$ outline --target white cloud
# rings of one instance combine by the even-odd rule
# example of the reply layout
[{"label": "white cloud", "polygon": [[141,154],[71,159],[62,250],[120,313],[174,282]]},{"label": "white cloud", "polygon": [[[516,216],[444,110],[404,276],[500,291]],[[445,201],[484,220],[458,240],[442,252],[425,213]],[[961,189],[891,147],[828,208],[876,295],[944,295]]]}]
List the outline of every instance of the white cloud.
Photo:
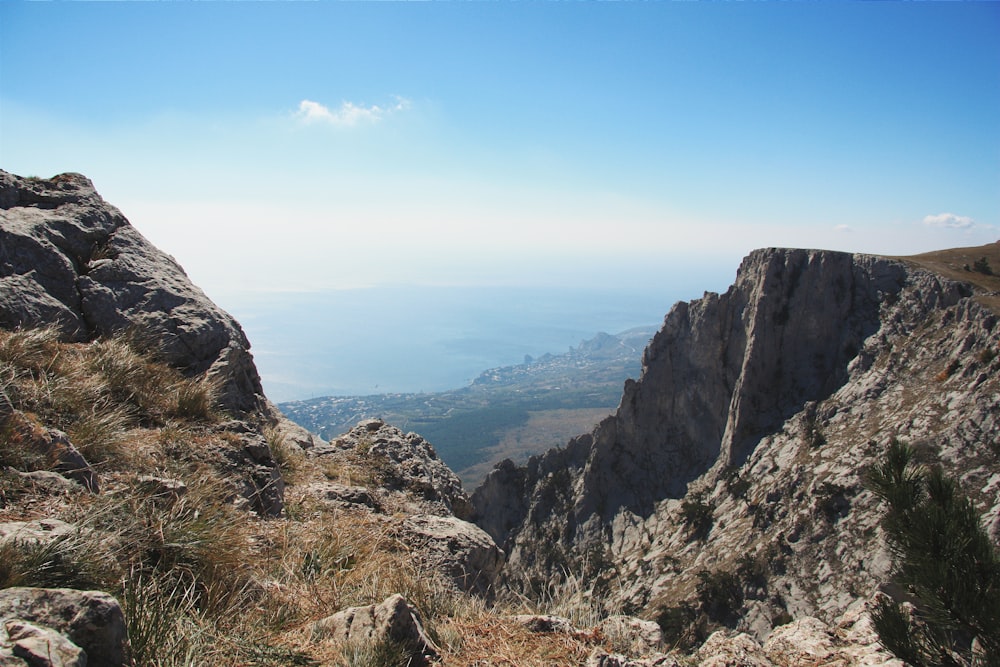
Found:
[{"label": "white cloud", "polygon": [[377,105],[364,106],[348,101],[343,102],[338,109],[332,110],[321,103],[310,100],[301,100],[295,116],[305,123],[323,123],[343,127],[351,127],[363,124],[377,123],[389,115],[409,108],[410,102],[403,98],[396,98],[395,104],[385,107]]},{"label": "white cloud", "polygon": [[849,225],[843,224],[839,224],[834,227],[834,231],[841,233],[849,233],[854,231]]},{"label": "white cloud", "polygon": [[935,215],[928,215],[922,220],[926,226],[956,229],[971,229],[975,224],[973,219],[967,216],[961,216],[951,213],[946,212]]}]

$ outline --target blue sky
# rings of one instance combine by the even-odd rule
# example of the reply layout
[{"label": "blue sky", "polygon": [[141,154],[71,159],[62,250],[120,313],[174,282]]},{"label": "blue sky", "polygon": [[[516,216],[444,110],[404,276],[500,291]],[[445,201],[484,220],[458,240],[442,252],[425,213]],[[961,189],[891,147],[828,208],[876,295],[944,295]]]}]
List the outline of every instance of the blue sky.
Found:
[{"label": "blue sky", "polygon": [[713,267],[720,277],[706,288],[725,288],[743,254],[758,246],[801,246],[896,254],[991,242],[1000,237],[1000,3],[301,3],[189,2],[30,3],[0,2],[0,168],[26,176],[79,170],[149,238],[176,257],[212,297],[266,290],[315,290],[395,283],[437,284],[604,285],[668,279],[694,267]]}]

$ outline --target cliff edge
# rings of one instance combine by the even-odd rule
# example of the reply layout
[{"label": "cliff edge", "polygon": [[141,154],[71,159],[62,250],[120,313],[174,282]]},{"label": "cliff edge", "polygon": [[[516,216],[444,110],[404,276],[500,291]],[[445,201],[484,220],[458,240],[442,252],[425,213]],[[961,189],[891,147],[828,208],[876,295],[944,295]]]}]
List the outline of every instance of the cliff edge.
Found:
[{"label": "cliff edge", "polygon": [[997,315],[972,298],[979,288],[896,259],[826,251],[762,249],[748,255],[729,291],[674,306],[645,352],[640,380],[627,382],[618,411],[593,430],[520,466],[500,464],[473,496],[477,522],[508,551],[507,578],[531,596],[569,579],[583,582],[591,596],[604,596],[610,606],[661,618],[707,605],[712,582],[726,581],[730,596],[713,620],[764,638],[785,619],[814,615],[831,622],[859,599],[868,599],[886,579],[890,563],[879,528],[879,506],[864,484],[863,475],[893,437],[917,445],[927,463],[941,462],[976,500],[997,540],[1000,512]]}]

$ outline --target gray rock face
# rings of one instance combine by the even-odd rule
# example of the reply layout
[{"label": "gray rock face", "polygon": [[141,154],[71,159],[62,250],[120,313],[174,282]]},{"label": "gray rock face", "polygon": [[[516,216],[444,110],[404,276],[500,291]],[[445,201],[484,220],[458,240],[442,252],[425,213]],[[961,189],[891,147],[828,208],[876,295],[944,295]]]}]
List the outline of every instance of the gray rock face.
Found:
[{"label": "gray rock face", "polygon": [[121,667],[126,665],[127,645],[124,615],[118,602],[107,593],[66,589],[9,588],[0,590],[0,622],[16,621],[49,628],[64,636],[86,653],[86,665],[93,667]]},{"label": "gray rock face", "polygon": [[313,624],[313,638],[329,637],[345,643],[377,643],[389,640],[399,643],[411,652],[411,661],[407,664],[420,665],[428,664],[439,655],[439,650],[425,633],[416,611],[402,596],[397,594],[376,605],[348,608]]},{"label": "gray rock face", "polygon": [[259,409],[264,401],[260,380],[249,352],[249,344],[239,325],[195,287],[178,264],[143,238],[117,209],[103,201],[85,176],[67,173],[47,180],[21,178],[0,170],[0,326],[7,328],[56,325],[67,339],[80,341],[131,330],[155,344],[167,361],[193,375],[206,373],[220,382],[222,403],[229,409],[248,411]]},{"label": "gray rock face", "polygon": [[[501,465],[473,495],[476,521],[508,551],[507,579],[530,590],[552,584],[553,572],[565,570],[591,582],[612,577],[612,601],[649,612],[697,601],[698,572],[739,574],[741,600],[732,612],[739,628],[762,640],[778,616],[834,618],[860,598],[868,597],[888,574],[889,560],[878,530],[879,505],[863,485],[863,473],[893,436],[909,440],[954,472],[991,522],[1000,518],[1000,479],[992,446],[1000,436],[1000,386],[996,356],[997,316],[971,300],[972,288],[892,260],[844,253],[771,249],[754,252],[744,260],[734,284],[726,293],[675,306],[645,352],[641,379],[626,384],[619,410],[592,431],[521,466]],[[704,533],[694,533],[684,512],[700,502],[707,518]]]},{"label": "gray rock face", "polygon": [[403,521],[399,538],[411,547],[413,555],[425,568],[445,574],[462,590],[484,595],[491,593],[504,562],[504,554],[485,531],[470,523],[452,516],[416,515]]}]

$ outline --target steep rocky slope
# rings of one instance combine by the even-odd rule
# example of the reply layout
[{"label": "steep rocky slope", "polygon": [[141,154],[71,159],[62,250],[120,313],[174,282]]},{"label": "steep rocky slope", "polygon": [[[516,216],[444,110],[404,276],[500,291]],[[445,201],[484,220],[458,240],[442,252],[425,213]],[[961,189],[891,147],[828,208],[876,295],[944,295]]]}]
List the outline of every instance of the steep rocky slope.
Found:
[{"label": "steep rocky slope", "polygon": [[[895,436],[917,445],[925,461],[944,463],[975,498],[996,539],[1000,518],[997,430],[997,316],[987,308],[1000,284],[986,273],[958,282],[916,267],[930,259],[901,260],[808,251],[764,250],[747,257],[730,292],[675,307],[645,354],[642,378],[627,384],[618,412],[589,434],[520,466],[502,464],[470,500],[426,439],[373,419],[326,443],[284,421],[263,396],[247,343],[237,323],[208,300],[173,260],[151,246],[79,174],[29,180],[0,172],[0,635],[2,664],[188,664],[194,654],[206,665],[351,664],[686,665],[899,664],[877,646],[865,605],[889,569],[875,500],[862,484],[863,471]],[[999,246],[975,250],[1000,267]]]},{"label": "steep rocky slope", "polygon": [[[1000,523],[1000,440],[997,314],[975,300],[984,290],[897,260],[833,252],[767,249],[748,255],[729,291],[675,306],[646,351],[641,379],[627,384],[617,413],[568,445],[532,459],[526,466],[500,465],[472,497],[479,522],[508,551],[507,580],[533,594],[549,589],[561,578],[582,578],[591,595],[604,597],[608,604],[655,617],[678,639],[698,640],[715,624],[737,628],[761,639],[788,619],[814,615],[829,623],[872,594],[887,577],[890,563],[880,534],[878,505],[862,477],[893,437],[916,445],[926,462],[942,462],[977,502],[997,540]],[[971,252],[996,256],[997,244]]]}]

